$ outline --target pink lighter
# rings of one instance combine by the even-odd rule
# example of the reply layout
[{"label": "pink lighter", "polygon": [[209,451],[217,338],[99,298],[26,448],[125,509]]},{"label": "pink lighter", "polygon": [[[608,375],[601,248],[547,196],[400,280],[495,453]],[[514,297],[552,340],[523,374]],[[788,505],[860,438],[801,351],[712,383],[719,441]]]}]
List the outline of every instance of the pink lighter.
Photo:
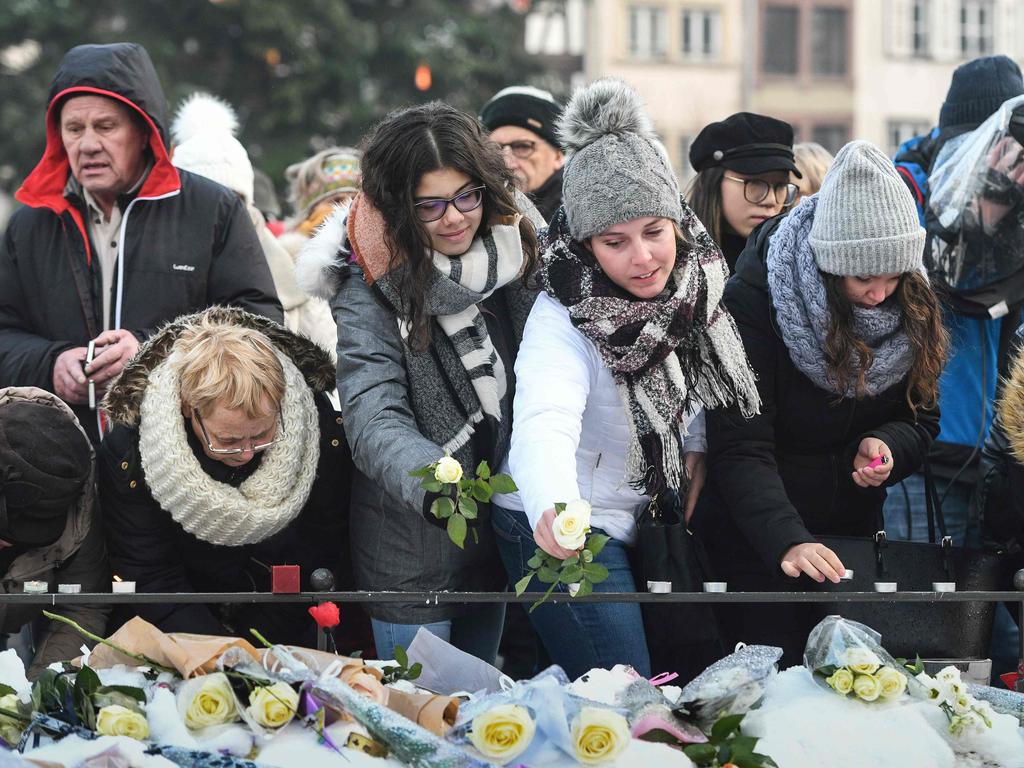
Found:
[{"label": "pink lighter", "polygon": [[866,466],[869,468],[876,468],[882,465],[887,464],[889,460],[887,456],[881,455],[874,459]]}]

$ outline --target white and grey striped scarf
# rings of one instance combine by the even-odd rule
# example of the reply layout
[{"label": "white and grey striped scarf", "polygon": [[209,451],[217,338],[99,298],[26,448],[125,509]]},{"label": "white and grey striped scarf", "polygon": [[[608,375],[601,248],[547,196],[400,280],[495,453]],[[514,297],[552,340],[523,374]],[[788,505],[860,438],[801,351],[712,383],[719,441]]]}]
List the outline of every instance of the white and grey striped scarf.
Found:
[{"label": "white and grey striped scarf", "polygon": [[[507,378],[504,364],[489,336],[486,323],[478,305],[496,291],[517,279],[523,267],[524,258],[517,217],[510,225],[492,225],[487,235],[476,238],[467,252],[454,259],[433,251],[434,277],[425,297],[426,313],[434,317],[454,348],[467,374],[480,407],[468,415],[467,424],[441,446],[452,454],[465,444],[473,431],[472,426],[487,417],[501,421],[501,402],[507,392]],[[387,299],[397,306],[401,303],[396,291],[398,281],[391,272],[379,277],[375,283]],[[410,330],[406,321],[399,317],[399,328],[403,339],[407,339]]]}]

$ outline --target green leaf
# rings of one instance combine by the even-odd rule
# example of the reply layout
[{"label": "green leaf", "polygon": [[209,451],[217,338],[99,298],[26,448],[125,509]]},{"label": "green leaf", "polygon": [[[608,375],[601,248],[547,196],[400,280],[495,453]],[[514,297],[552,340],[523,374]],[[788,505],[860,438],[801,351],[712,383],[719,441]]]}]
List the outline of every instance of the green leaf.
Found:
[{"label": "green leaf", "polygon": [[123,695],[135,700],[140,704],[146,704],[146,693],[141,689],[133,686],[115,685],[101,687],[97,692],[98,694],[115,693]]},{"label": "green leaf", "polygon": [[566,503],[559,502],[554,504],[554,508],[556,515],[561,513],[565,511],[566,507]]},{"label": "green leaf", "polygon": [[448,517],[447,532],[452,542],[461,549],[464,548],[464,543],[467,531],[467,527],[466,518],[461,514],[452,514]]},{"label": "green leaf", "polygon": [[98,710],[111,705],[117,705],[140,713],[144,712],[141,706],[144,702],[139,702],[135,696],[126,694],[118,691],[97,691],[91,698],[92,705]]},{"label": "green leaf", "polygon": [[83,666],[77,674],[75,678],[74,690],[77,695],[83,695],[88,696],[100,689],[102,684],[96,672],[87,666]]},{"label": "green leaf", "polygon": [[436,518],[441,519],[450,518],[454,512],[454,506],[451,499],[447,497],[440,497],[431,504],[431,512]]},{"label": "green leaf", "polygon": [[717,752],[716,748],[710,744],[705,743],[703,744],[693,744],[683,747],[684,754],[693,762],[699,766],[708,766],[715,759]]},{"label": "green leaf", "polygon": [[408,668],[408,658],[406,649],[401,645],[395,645],[393,650],[394,658],[402,668]]},{"label": "green leaf", "polygon": [[484,480],[488,480],[491,475],[489,467],[487,462],[484,460],[481,461],[476,470],[476,474],[478,478]]},{"label": "green leaf", "polygon": [[433,469],[429,466],[415,470],[411,471],[408,474],[413,477],[419,477],[421,478],[429,476],[433,474]]},{"label": "green leaf", "polygon": [[489,502],[493,494],[492,488],[486,481],[476,480],[473,484],[472,497],[479,502]]},{"label": "green leaf", "polygon": [[414,680],[420,677],[422,670],[422,665],[420,662],[416,662],[408,669],[404,676],[404,679],[409,680]]},{"label": "green leaf", "polygon": [[8,685],[0,683],[0,697],[10,694],[16,693],[15,689]]},{"label": "green leaf", "polygon": [[576,553],[560,562],[563,567],[565,566],[578,565],[580,561],[579,553]]},{"label": "green leaf", "polygon": [[86,728],[91,730],[95,730],[96,724],[96,720],[97,706],[87,697],[82,702],[78,714]]},{"label": "green leaf", "polygon": [[470,497],[461,497],[458,502],[459,510],[467,519],[476,519],[478,515],[478,507],[476,501]]},{"label": "green leaf", "polygon": [[504,494],[514,493],[519,489],[510,476],[506,474],[499,474],[494,476],[490,480],[490,487],[493,493]]},{"label": "green leaf", "polygon": [[437,493],[441,492],[442,488],[442,484],[435,479],[426,479],[421,482],[421,487],[428,492]]},{"label": "green leaf", "polygon": [[543,564],[543,559],[542,550],[538,550],[536,554],[527,561],[527,567],[534,570],[539,568]]},{"label": "green leaf", "polygon": [[572,565],[563,568],[560,574],[560,581],[565,584],[575,583],[581,580],[584,574],[584,568],[578,565]]},{"label": "green leaf", "polygon": [[538,571],[538,579],[543,583],[548,584],[552,584],[557,582],[559,578],[559,575],[557,571],[546,566],[542,566]]},{"label": "green leaf", "polygon": [[514,588],[517,596],[521,596],[526,590],[531,580],[536,573],[535,571],[529,571],[523,578],[516,582]]},{"label": "green leaf", "polygon": [[727,742],[731,752],[731,757],[735,763],[735,758],[745,755],[752,754],[758,739],[754,737],[740,735],[736,735]]},{"label": "green leaf", "polygon": [[596,562],[592,562],[583,566],[583,572],[587,579],[594,584],[602,582],[608,578],[609,573],[606,567]]},{"label": "green leaf", "polygon": [[737,714],[723,717],[716,722],[712,727],[710,739],[714,744],[720,744],[728,739],[731,735],[737,731],[744,716],[743,714]]},{"label": "green leaf", "polygon": [[604,548],[610,538],[610,537],[604,534],[594,534],[587,538],[585,545],[585,549],[590,551],[592,555],[596,557]]},{"label": "green leaf", "polygon": [[593,593],[593,586],[591,582],[587,579],[583,579],[580,583],[580,588],[577,593],[576,597],[585,597]]}]

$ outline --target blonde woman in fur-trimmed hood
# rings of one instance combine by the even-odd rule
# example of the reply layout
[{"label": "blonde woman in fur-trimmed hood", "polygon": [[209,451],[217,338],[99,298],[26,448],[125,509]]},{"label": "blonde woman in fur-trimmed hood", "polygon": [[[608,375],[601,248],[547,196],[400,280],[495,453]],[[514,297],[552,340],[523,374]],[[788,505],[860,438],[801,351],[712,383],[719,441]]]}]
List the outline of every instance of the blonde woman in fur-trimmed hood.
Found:
[{"label": "blonde woman in fur-trimmed hood", "polygon": [[[341,421],[324,394],[333,384],[333,367],[325,350],[271,322],[236,309],[217,307],[174,321],[152,337],[109,390],[104,405],[116,423],[100,450],[100,487],[112,567],[122,578],[135,581],[139,592],[195,592],[270,591],[272,564],[300,564],[304,589],[314,568],[329,567],[343,584],[348,563],[347,507],[350,460]],[[243,632],[253,625],[281,642],[313,643],[315,630],[301,607],[237,607],[232,614],[200,605],[153,605],[141,607],[140,615],[164,630],[216,634]]]}]

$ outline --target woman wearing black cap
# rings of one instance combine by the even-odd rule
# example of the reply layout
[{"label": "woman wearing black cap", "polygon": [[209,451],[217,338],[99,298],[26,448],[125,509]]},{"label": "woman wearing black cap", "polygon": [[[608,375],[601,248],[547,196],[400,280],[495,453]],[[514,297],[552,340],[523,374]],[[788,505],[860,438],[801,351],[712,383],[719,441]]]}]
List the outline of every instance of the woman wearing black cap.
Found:
[{"label": "woman wearing black cap", "polygon": [[791,182],[790,173],[802,177],[794,162],[792,128],[787,122],[745,111],[704,127],[690,147],[690,163],[698,174],[689,192],[689,203],[709,233],[722,249],[731,272],[750,234],[760,223],[781,213],[796,201],[797,186]]}]

